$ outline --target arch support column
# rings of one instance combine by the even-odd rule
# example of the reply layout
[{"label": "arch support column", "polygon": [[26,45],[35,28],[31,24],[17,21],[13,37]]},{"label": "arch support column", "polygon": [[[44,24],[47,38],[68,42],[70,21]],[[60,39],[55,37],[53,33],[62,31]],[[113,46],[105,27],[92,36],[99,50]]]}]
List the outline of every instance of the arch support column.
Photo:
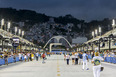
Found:
[{"label": "arch support column", "polygon": [[51,43],[49,47],[49,51],[51,52],[52,50],[52,46],[55,45],[62,45],[62,43]]}]

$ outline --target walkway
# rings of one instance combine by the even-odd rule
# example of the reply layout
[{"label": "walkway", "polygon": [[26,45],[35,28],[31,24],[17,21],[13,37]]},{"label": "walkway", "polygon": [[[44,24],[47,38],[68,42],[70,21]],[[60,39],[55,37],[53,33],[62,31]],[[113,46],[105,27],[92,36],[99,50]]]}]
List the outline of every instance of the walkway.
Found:
[{"label": "walkway", "polygon": [[[93,77],[92,66],[92,64],[91,63],[87,63],[89,64],[89,68],[90,68],[88,71],[86,70],[83,71],[82,69],[82,65],[72,65],[70,60],[70,65],[66,65],[66,61],[63,60],[63,56],[61,55],[57,55],[59,56],[53,55],[55,56],[48,57],[48,59],[47,59],[45,64],[42,64],[42,60],[30,62],[22,62],[21,64],[21,62],[14,64],[16,63],[11,64],[7,66],[0,66],[0,77]],[[115,77],[116,65],[114,64],[103,63],[103,66],[105,66],[105,70],[102,72],[101,73],[101,77]]]}]

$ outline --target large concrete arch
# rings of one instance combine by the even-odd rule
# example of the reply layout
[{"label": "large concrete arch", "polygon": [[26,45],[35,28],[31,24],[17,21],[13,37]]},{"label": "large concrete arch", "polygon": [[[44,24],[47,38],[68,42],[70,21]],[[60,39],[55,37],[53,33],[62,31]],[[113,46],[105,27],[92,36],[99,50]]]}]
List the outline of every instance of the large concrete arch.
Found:
[{"label": "large concrete arch", "polygon": [[61,38],[65,40],[69,45],[72,49],[72,47],[70,43],[69,43],[67,39],[62,36],[55,36],[53,37],[47,42],[43,48],[45,48],[52,39],[56,39],[59,44],[59,41]]}]

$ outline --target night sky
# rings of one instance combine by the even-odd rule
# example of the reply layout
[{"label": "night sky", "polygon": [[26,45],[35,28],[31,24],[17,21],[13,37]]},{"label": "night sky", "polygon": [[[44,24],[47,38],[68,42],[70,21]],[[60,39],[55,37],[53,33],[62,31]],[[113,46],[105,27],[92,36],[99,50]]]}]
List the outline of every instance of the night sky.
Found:
[{"label": "night sky", "polygon": [[0,7],[10,7],[18,9],[23,9],[34,10],[39,13],[45,13],[46,15],[58,17],[59,16],[63,16],[67,14],[70,14],[79,19],[83,19],[87,21],[93,20],[98,19],[96,20],[101,20],[105,18],[116,18],[116,0],[0,0]]}]

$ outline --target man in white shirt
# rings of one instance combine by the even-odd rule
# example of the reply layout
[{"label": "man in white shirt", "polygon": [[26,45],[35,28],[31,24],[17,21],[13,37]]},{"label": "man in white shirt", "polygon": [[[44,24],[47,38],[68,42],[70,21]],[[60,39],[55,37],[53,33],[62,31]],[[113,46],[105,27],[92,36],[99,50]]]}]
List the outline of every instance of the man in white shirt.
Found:
[{"label": "man in white shirt", "polygon": [[83,68],[82,68],[84,71],[85,65],[86,63],[86,70],[89,70],[87,63],[87,57],[88,57],[85,51],[82,56],[83,56]]},{"label": "man in white shirt", "polygon": [[79,64],[78,63],[78,53],[76,51],[75,56],[75,65]]},{"label": "man in white shirt", "polygon": [[35,55],[36,55],[36,61],[38,61],[38,59],[39,53],[37,51]]},{"label": "man in white shirt", "polygon": [[69,61],[70,57],[69,54],[66,55],[67,65],[69,65]]},{"label": "man in white shirt", "polygon": [[100,77],[101,65],[101,61],[105,60],[100,56],[99,57],[99,53],[97,52],[95,52],[95,57],[93,57],[92,62],[94,66],[93,67],[93,71],[94,77]]},{"label": "man in white shirt", "polygon": [[19,60],[22,61],[22,56],[20,52],[19,55]]}]

